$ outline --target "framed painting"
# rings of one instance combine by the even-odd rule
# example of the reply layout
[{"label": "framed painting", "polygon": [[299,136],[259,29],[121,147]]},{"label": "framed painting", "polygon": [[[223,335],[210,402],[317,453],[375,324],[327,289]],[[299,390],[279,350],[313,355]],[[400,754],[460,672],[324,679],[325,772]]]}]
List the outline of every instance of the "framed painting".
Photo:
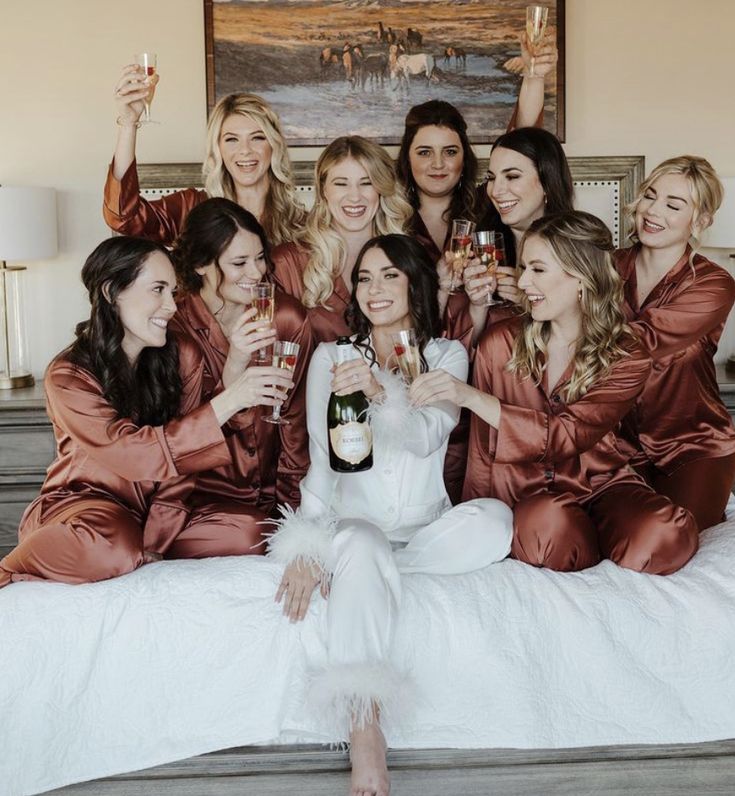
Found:
[{"label": "framed painting", "polygon": [[[297,0],[204,0],[208,110],[222,97],[233,92],[254,92],[268,101],[280,117],[289,146],[322,145],[341,135],[360,134],[386,145],[399,143],[406,113],[412,105],[439,98],[456,105],[467,119],[471,143],[488,143],[504,132],[515,104],[521,82],[519,34],[525,29],[527,0]],[[564,140],[564,0],[542,0],[548,11],[547,33],[554,38],[560,55],[554,75],[546,78],[545,127]]]}]

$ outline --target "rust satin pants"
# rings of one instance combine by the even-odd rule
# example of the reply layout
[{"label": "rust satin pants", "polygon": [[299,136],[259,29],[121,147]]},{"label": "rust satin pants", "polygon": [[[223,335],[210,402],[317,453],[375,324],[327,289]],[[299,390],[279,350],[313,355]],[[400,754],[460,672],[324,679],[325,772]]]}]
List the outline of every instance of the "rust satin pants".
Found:
[{"label": "rust satin pants", "polygon": [[668,476],[653,465],[638,470],[656,492],[666,496],[676,504],[689,510],[696,520],[699,530],[704,530],[723,521],[725,508],[735,480],[735,454],[723,457],[702,459],[684,464]]},{"label": "rust satin pants", "polygon": [[[101,499],[80,499],[64,509],[49,513],[40,523],[32,514],[21,528],[19,545],[0,561],[0,586],[18,580],[50,580],[73,584],[103,580],[130,572],[144,563],[143,530],[139,522],[129,510],[112,501]],[[241,504],[221,502],[196,508],[191,514],[185,527],[163,552],[164,558],[198,558],[214,556],[261,554],[265,552],[263,541],[264,526],[258,524],[267,517],[258,508]]]},{"label": "rust satin pants", "polygon": [[623,567],[646,573],[664,575],[678,571],[698,550],[698,527],[691,513],[643,484],[622,484],[606,490],[583,507],[570,493],[556,494],[542,493],[520,501],[514,508],[514,536],[511,553],[514,558],[533,565],[561,571],[578,571],[595,565],[604,557]]}]

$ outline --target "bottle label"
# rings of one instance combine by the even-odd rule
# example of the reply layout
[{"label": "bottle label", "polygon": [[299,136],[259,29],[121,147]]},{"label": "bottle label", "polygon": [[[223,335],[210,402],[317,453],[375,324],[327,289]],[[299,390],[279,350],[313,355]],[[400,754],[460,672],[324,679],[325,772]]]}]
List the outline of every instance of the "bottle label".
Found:
[{"label": "bottle label", "polygon": [[352,465],[356,465],[363,461],[370,453],[372,448],[372,436],[370,427],[367,422],[357,422],[353,421],[345,424],[341,424],[329,430],[330,442],[336,456]]}]

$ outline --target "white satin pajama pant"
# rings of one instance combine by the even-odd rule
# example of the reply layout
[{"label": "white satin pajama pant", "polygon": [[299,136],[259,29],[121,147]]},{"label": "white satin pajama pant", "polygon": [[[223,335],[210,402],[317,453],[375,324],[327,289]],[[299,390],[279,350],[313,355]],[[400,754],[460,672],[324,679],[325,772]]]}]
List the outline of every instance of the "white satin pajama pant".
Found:
[{"label": "white satin pajama pant", "polygon": [[475,499],[453,507],[436,520],[416,532],[406,544],[391,542],[379,527],[363,519],[342,519],[333,539],[327,564],[333,575],[327,607],[327,667],[312,680],[310,697],[315,709],[332,719],[331,723],[347,741],[351,724],[359,726],[371,718],[375,706],[384,716],[400,712],[400,697],[407,684],[389,660],[392,634],[401,600],[401,574],[414,573],[453,575],[471,572],[503,559],[509,554],[513,531],[513,514],[508,506],[495,499]]}]

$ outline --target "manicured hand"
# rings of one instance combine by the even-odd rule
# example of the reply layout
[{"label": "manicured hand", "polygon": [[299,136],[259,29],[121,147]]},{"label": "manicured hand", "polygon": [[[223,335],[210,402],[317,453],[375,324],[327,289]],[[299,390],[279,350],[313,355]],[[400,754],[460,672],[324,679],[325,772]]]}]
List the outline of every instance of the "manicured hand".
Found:
[{"label": "manicured hand", "polygon": [[275,406],[283,403],[285,391],[292,389],[294,385],[290,371],[267,365],[269,366],[251,366],[227,388],[233,392],[241,408],[246,408],[259,405],[266,406]]},{"label": "manicured hand", "polygon": [[118,119],[120,123],[136,124],[140,119],[145,107],[144,101],[151,92],[151,87],[155,88],[159,79],[158,72],[148,79],[141,65],[129,64],[123,68],[121,75],[115,87],[114,97],[117,105]]},{"label": "manicured hand", "polygon": [[422,374],[415,379],[409,390],[409,396],[413,404],[419,407],[443,401],[448,401],[458,406],[462,406],[471,387],[442,369],[438,369]]},{"label": "manicured hand", "polygon": [[494,292],[497,286],[497,281],[495,277],[489,276],[485,265],[483,265],[479,259],[473,258],[468,264],[464,271],[463,278],[465,286],[465,290],[469,300],[473,304],[479,306],[483,306],[487,304],[488,296]]},{"label": "manicured hand", "polygon": [[362,357],[333,366],[332,371],[333,376],[331,387],[332,391],[341,396],[361,391],[370,399],[375,397],[383,390],[380,384],[375,378],[371,369],[365,360]]},{"label": "manicured hand", "polygon": [[499,266],[496,271],[497,279],[497,293],[503,299],[518,304],[521,302],[522,294],[517,285],[517,273],[515,268],[508,266]]},{"label": "manicured hand", "polygon": [[286,566],[283,576],[275,597],[275,602],[280,603],[283,599],[283,614],[289,618],[291,622],[302,621],[306,615],[314,589],[322,582],[322,572],[316,564],[306,563],[297,560]]},{"label": "manicured hand", "polygon": [[537,47],[533,48],[529,42],[525,31],[523,31],[519,37],[521,45],[521,56],[524,67],[524,74],[529,75],[531,67],[531,59],[534,58],[533,67],[533,72],[536,77],[542,78],[552,72],[556,65],[558,58],[558,52],[554,42],[550,33],[548,31],[541,42]]}]

